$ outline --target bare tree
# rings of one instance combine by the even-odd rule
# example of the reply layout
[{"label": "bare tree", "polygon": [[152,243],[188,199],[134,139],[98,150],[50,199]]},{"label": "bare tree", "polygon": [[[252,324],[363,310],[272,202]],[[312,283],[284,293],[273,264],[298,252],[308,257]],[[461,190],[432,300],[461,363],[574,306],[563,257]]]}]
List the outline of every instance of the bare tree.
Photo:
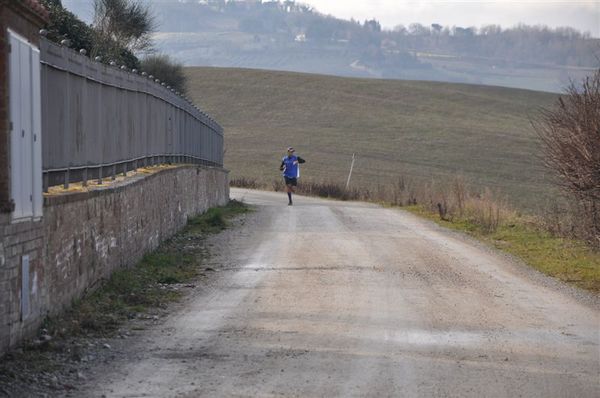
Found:
[{"label": "bare tree", "polygon": [[594,75],[585,79],[579,88],[573,81],[553,109],[543,109],[540,119],[533,123],[543,144],[545,165],[557,175],[560,186],[574,199],[578,201],[582,212],[580,219],[580,225],[586,229],[587,237],[600,247],[600,68]]},{"label": "bare tree", "polygon": [[108,46],[112,43],[116,43],[118,47],[124,48],[132,52],[146,51],[152,48],[151,34],[155,27],[155,20],[149,7],[138,0],[94,0],[94,28],[101,42]]},{"label": "bare tree", "polygon": [[181,93],[185,93],[187,90],[186,83],[187,85],[187,78],[184,72],[183,65],[167,55],[161,54],[152,54],[141,60],[141,69],[148,73],[157,77],[173,88]]}]

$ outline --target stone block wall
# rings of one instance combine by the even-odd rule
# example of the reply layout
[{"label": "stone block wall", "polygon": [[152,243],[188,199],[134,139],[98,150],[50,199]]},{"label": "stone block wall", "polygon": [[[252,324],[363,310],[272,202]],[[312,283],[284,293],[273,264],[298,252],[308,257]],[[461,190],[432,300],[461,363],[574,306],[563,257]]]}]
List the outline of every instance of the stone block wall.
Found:
[{"label": "stone block wall", "polygon": [[[224,169],[193,166],[181,166],[145,176],[132,177],[112,187],[77,193],[45,197],[43,221],[12,224],[8,224],[8,219],[0,219],[0,355],[23,339],[32,335],[46,316],[58,313],[116,269],[133,265],[149,252],[184,226],[188,218],[203,212],[210,207],[226,204],[229,199],[228,174]],[[21,255],[28,255],[30,259],[29,292],[21,292]],[[28,294],[30,309],[28,316],[23,318],[21,311],[21,294]],[[0,217],[9,217],[1,213]]]},{"label": "stone block wall", "polygon": [[[0,213],[0,355],[9,348],[17,344],[23,334],[31,334],[40,323],[32,321],[31,311],[27,314],[23,314],[21,310],[22,258],[28,255],[30,262],[30,276],[43,268],[42,261],[43,231],[41,221],[35,222],[30,221],[10,224],[9,214]],[[16,324],[19,332],[14,333]]]}]

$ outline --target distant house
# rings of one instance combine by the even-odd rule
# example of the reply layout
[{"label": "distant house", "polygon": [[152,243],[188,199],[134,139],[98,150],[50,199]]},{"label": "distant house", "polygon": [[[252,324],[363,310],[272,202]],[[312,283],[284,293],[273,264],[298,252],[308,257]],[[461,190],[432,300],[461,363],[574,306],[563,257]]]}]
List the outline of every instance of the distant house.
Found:
[{"label": "distant house", "polygon": [[394,40],[386,38],[387,39],[382,40],[381,45],[382,50],[390,52],[391,52],[398,49],[398,43]]}]

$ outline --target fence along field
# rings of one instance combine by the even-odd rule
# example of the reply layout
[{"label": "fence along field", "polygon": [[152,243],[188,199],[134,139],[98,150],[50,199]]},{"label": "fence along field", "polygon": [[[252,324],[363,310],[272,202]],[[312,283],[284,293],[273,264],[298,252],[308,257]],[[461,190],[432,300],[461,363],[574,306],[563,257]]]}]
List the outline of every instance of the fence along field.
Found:
[{"label": "fence along field", "polygon": [[140,167],[164,162],[181,163],[194,163],[219,167],[223,167],[223,128],[189,101],[148,76],[96,62],[65,47],[41,38],[41,85],[42,107],[44,187],[78,181],[86,181],[110,176]]}]

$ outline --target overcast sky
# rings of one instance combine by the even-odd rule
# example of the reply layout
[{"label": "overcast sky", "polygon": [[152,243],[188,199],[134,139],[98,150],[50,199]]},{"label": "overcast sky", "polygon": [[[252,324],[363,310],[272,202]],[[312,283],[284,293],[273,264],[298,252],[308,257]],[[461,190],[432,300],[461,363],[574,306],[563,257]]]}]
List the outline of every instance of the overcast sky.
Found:
[{"label": "overcast sky", "polygon": [[594,37],[600,37],[600,0],[575,0],[569,1],[543,0],[497,0],[493,1],[467,0],[458,1],[450,0],[301,0],[324,13],[347,19],[354,18],[361,21],[374,18],[380,21],[384,27],[391,28],[400,24],[406,25],[416,22],[426,25],[437,23],[442,25],[471,26],[478,27],[487,24],[498,24],[508,28],[521,22],[532,25],[542,24],[553,27],[562,26],[570,26],[583,31],[589,31]]},{"label": "overcast sky", "polygon": [[[361,21],[374,18],[380,21],[385,28],[392,28],[400,24],[408,25],[415,22],[427,25],[434,23],[452,26],[480,26],[488,24],[498,24],[504,27],[511,27],[521,22],[531,25],[543,24],[553,27],[562,26],[570,26],[582,31],[588,31],[595,37],[600,37],[600,0],[475,0],[305,0],[296,0],[312,6],[323,13],[346,19],[354,18]],[[89,10],[88,14],[92,11],[92,0],[63,0],[63,4],[68,7],[78,4],[78,9]],[[90,19],[89,15],[82,15]]]}]

